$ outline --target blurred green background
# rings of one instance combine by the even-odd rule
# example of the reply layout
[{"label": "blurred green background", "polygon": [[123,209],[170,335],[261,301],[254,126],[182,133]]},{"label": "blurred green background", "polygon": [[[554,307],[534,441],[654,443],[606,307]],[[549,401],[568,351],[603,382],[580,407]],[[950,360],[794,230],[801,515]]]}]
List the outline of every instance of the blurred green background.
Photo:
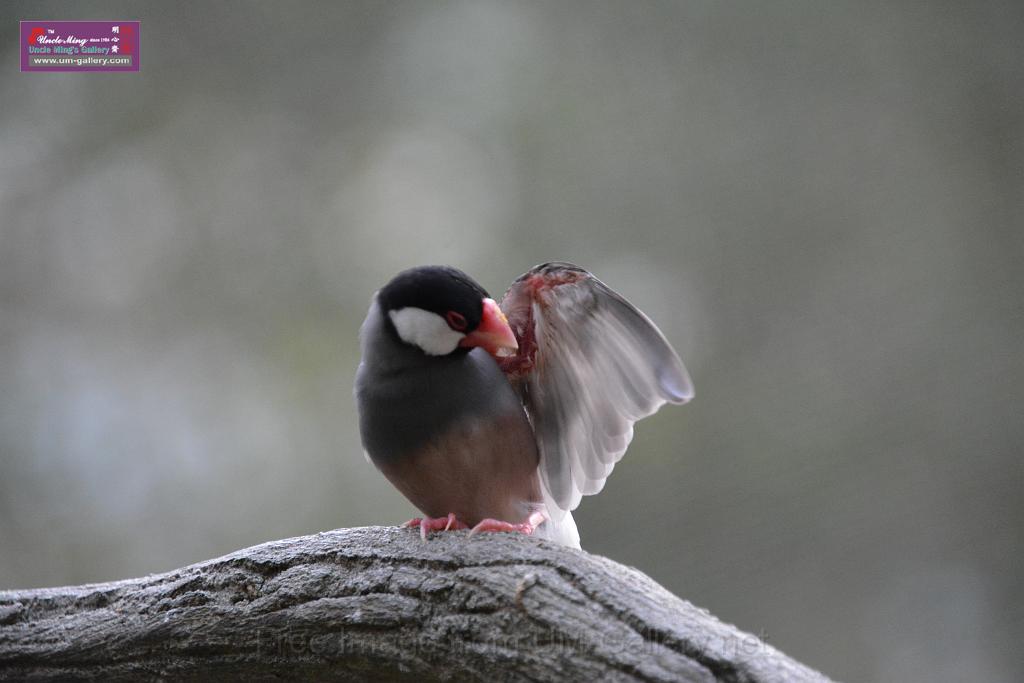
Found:
[{"label": "blurred green background", "polygon": [[[402,267],[445,262],[467,270],[495,295],[533,263],[562,258],[588,267],[657,320],[693,372],[698,399],[646,420],[602,495],[585,500],[577,515],[585,548],[638,567],[682,596],[837,678],[865,681],[1009,681],[1021,679],[1024,396],[1024,124],[1024,5],[1017,3],[623,2],[170,3],[3,3],[0,99],[0,587],[17,588],[107,580],[166,570],[270,539],[338,527],[401,522],[414,511],[361,456],[351,386],[358,359],[356,334],[373,291]],[[139,74],[23,74],[18,72],[18,19],[141,19]]]}]

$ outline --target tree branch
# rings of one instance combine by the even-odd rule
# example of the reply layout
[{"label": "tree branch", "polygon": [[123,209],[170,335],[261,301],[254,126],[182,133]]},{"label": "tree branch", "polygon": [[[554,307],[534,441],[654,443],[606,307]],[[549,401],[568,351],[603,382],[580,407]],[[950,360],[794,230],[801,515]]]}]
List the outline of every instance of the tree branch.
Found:
[{"label": "tree branch", "polygon": [[102,584],[19,591],[0,591],[0,678],[125,680],[158,676],[177,678],[261,679],[543,681],[827,681],[825,677],[672,594],[641,573],[601,557],[513,534],[485,534],[468,540],[465,532],[434,533],[425,544],[414,530],[383,527],[339,530],[263,544],[164,574]]}]

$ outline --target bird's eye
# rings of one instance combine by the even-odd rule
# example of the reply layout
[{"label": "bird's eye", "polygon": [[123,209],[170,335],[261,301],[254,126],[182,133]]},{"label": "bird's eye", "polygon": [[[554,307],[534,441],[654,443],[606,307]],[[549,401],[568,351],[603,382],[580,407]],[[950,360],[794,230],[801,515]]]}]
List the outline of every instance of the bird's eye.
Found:
[{"label": "bird's eye", "polygon": [[457,331],[465,331],[467,327],[467,321],[463,315],[455,311],[447,311],[445,318],[450,328]]}]

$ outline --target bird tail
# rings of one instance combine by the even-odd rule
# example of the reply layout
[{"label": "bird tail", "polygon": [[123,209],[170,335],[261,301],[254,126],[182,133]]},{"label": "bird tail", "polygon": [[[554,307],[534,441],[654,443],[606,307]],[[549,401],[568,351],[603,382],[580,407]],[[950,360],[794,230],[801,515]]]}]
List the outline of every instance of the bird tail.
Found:
[{"label": "bird tail", "polygon": [[548,514],[546,520],[535,530],[534,535],[572,548],[581,549],[580,538],[574,519],[571,514],[566,511],[558,521]]}]

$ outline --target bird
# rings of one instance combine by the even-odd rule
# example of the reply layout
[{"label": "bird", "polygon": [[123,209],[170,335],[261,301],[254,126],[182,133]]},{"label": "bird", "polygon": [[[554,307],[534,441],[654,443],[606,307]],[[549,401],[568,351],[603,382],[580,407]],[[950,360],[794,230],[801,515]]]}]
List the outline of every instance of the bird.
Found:
[{"label": "bird", "polygon": [[360,333],[361,360],[356,373],[355,392],[361,440],[366,457],[423,515],[405,524],[417,528],[425,541],[429,532],[470,528],[470,537],[482,531],[530,533],[578,549],[581,538],[572,515],[584,495],[598,494],[632,439],[634,423],[668,403],[683,404],[694,398],[693,382],[678,355],[652,320],[584,268],[565,262],[548,262],[534,267],[515,280],[498,303],[470,275],[450,266],[417,266],[398,273],[374,294]]}]

